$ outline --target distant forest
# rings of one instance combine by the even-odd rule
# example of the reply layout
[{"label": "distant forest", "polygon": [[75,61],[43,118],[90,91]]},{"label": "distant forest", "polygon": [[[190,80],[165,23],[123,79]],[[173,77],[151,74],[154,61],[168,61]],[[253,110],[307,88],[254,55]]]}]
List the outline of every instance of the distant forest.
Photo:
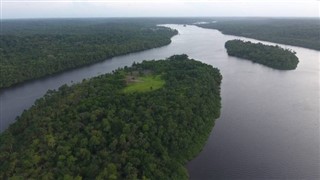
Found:
[{"label": "distant forest", "polygon": [[178,31],[163,27],[157,26],[149,22],[144,22],[140,20],[116,19],[36,19],[32,20],[3,20],[1,25],[0,40],[1,47],[0,50],[0,89],[25,81],[41,77],[77,67],[97,62],[115,56],[157,47],[169,44],[171,42],[170,38],[175,35]]},{"label": "distant forest", "polygon": [[241,40],[230,40],[225,43],[225,46],[227,50],[228,55],[234,56],[250,60],[254,62],[262,64],[276,69],[285,70],[291,70],[296,69],[297,65],[299,61],[298,58],[293,51],[276,46],[265,45],[261,43],[252,43],[249,41],[246,42]]},{"label": "distant forest", "polygon": [[200,24],[196,26],[206,28],[217,29],[221,31],[225,34],[232,35],[240,36],[273,42],[278,43],[290,45],[297,46],[318,50],[320,50],[320,19],[318,18],[277,18],[216,18],[217,22],[213,23],[205,24]]},{"label": "distant forest", "polygon": [[266,18],[197,18],[109,18],[65,19],[40,19],[18,20],[2,20],[0,36],[0,89],[8,87],[29,80],[35,79],[70,69],[90,64],[116,56],[166,45],[170,43],[170,38],[178,33],[177,31],[162,27],[157,26],[157,24],[193,24],[197,22],[211,22],[208,24],[196,24],[201,27],[217,29],[226,34],[236,35],[279,43],[304,47],[313,49],[320,50],[320,34],[319,36],[320,23],[320,19],[304,18],[286,19]]},{"label": "distant forest", "polygon": [[220,87],[222,77],[218,69],[206,64],[190,59],[185,55],[175,55],[165,60],[153,61],[146,61],[116,70],[111,74],[105,74],[72,86],[63,85],[56,91],[50,91],[43,97],[37,100],[34,106],[25,112],[5,131],[0,136],[0,179],[60,179],[170,179],[188,179],[188,175],[184,165],[197,155],[204,145],[211,131],[215,121],[220,115],[221,102]]}]

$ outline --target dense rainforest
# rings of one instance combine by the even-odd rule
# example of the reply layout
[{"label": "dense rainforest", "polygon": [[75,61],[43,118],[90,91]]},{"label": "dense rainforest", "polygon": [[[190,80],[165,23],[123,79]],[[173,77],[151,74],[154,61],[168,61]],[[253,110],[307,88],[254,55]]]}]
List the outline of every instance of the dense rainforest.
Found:
[{"label": "dense rainforest", "polygon": [[320,34],[319,36],[320,23],[319,19],[305,18],[286,19],[266,18],[197,18],[95,18],[73,19],[37,19],[15,20],[2,20],[0,36],[0,89],[8,87],[29,80],[38,78],[81,66],[93,63],[115,56],[148,49],[165,45],[170,44],[170,38],[177,33],[177,31],[155,25],[160,24],[173,23],[176,24],[193,24],[197,22],[216,22],[205,24],[196,24],[201,27],[218,29],[226,34],[236,35],[241,36],[274,42],[304,47],[319,50],[320,44]]},{"label": "dense rainforest", "polygon": [[93,63],[115,56],[157,47],[169,44],[171,42],[170,38],[178,32],[168,28],[156,26],[150,22],[143,22],[142,20],[106,19],[32,19],[30,20],[3,20],[1,25],[0,40],[0,89],[28,80],[34,79],[66,70]]},{"label": "dense rainforest", "polygon": [[5,131],[0,136],[0,179],[14,178],[29,179],[153,179],[187,179],[188,175],[184,165],[189,160],[199,153],[205,143],[214,124],[214,120],[219,117],[221,108],[220,87],[222,77],[218,69],[206,64],[190,59],[185,55],[175,55],[165,60],[148,61],[115,70],[113,73],[99,76],[71,86],[63,85],[58,90],[50,91],[43,97],[37,100],[31,108],[27,110]]},{"label": "dense rainforest", "polygon": [[318,50],[320,50],[320,22],[319,18],[255,18],[216,18],[216,23],[200,24],[196,25],[205,28],[218,29],[224,34],[240,36],[261,40],[284,44],[303,47]]},{"label": "dense rainforest", "polygon": [[246,42],[241,40],[230,40],[225,43],[225,46],[227,50],[228,55],[242,58],[250,60],[256,63],[259,63],[276,69],[285,70],[289,70],[296,69],[297,65],[299,62],[298,58],[293,51],[276,46],[265,45],[261,43],[252,43],[249,41]]}]

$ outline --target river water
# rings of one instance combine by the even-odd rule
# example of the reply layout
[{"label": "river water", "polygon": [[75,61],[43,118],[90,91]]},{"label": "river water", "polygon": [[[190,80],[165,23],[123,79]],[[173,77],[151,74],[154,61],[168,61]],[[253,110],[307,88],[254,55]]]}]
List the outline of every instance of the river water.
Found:
[{"label": "river water", "polygon": [[297,47],[282,45],[280,46],[292,49],[297,52],[300,62],[297,69],[292,71],[284,71],[276,70],[245,60],[228,56],[224,47],[226,41],[232,39],[250,40],[254,42],[262,42],[266,44],[275,44],[261,41],[222,34],[216,30],[205,29],[194,26],[166,25],[179,31],[179,35],[173,37],[170,45],[145,51],[112,58],[102,62],[38,80],[32,81],[0,92],[0,131],[5,130],[23,110],[30,107],[38,97],[43,96],[48,89],[55,89],[66,83],[70,84],[111,71],[120,67],[144,60],[165,58],[175,54],[185,53],[190,57],[212,65],[219,68],[223,76],[223,81],[221,89],[222,101],[221,117],[217,120],[212,132],[202,152],[194,159],[187,164],[188,171],[191,179],[199,180],[214,179],[320,179],[320,150],[319,105],[320,97],[319,92],[320,52],[313,50]]}]

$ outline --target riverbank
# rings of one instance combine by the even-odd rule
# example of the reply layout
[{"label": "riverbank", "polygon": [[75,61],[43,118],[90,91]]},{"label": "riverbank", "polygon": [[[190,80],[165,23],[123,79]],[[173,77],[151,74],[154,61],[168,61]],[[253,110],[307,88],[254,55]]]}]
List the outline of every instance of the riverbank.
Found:
[{"label": "riverbank", "polygon": [[[18,20],[20,21],[9,20],[3,21],[0,42],[2,46],[0,53],[1,62],[0,63],[0,90],[22,82],[48,76],[102,61],[109,58],[130,53],[137,52],[170,44],[172,37],[178,33],[171,29],[163,27],[158,27],[149,23],[136,23],[129,21],[122,22],[121,20],[114,22],[109,19],[92,20],[88,19],[84,20],[67,19],[55,20],[48,20],[38,20],[35,24],[34,20]],[[21,31],[19,24],[24,24],[25,31]]]}]

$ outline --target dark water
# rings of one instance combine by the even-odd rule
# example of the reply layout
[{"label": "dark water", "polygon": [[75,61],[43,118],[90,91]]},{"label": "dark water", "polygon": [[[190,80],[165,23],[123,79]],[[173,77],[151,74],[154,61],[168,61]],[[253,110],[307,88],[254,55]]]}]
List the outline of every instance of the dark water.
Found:
[{"label": "dark water", "polygon": [[180,34],[172,38],[172,43],[164,47],[118,57],[93,65],[39,80],[30,82],[20,86],[5,90],[0,93],[0,131],[5,130],[24,109],[28,108],[49,89],[54,89],[65,83],[78,82],[85,78],[92,77],[103,73],[110,72],[118,67],[122,67],[126,65],[131,65],[133,61],[139,62],[144,59],[158,59],[168,57],[174,54],[187,53],[191,58],[198,59],[219,68],[223,76],[222,93],[222,112],[202,152],[194,159],[187,166],[191,179],[201,180],[210,179],[320,179],[320,149],[319,106],[320,96],[319,77],[320,69],[319,65],[320,57],[320,52],[303,48],[280,45],[296,51],[300,61],[296,70],[292,71],[282,71],[276,70],[233,57],[228,57],[224,48],[224,41],[240,37],[222,35],[219,31],[200,28],[193,26],[168,25],[178,30]]}]

